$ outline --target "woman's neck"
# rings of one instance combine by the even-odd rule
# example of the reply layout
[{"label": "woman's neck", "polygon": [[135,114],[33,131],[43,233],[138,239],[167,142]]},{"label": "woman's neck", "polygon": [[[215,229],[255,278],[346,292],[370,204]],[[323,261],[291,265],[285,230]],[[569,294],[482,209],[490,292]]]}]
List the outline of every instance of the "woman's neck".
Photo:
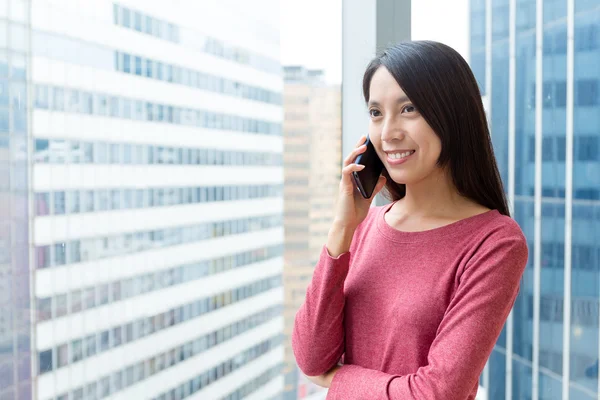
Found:
[{"label": "woman's neck", "polygon": [[404,198],[398,202],[396,212],[406,218],[410,216],[420,219],[453,219],[465,213],[465,209],[479,208],[477,204],[459,194],[452,181],[450,174],[440,171],[438,174],[432,175],[426,179],[416,183],[406,185],[406,194]]}]

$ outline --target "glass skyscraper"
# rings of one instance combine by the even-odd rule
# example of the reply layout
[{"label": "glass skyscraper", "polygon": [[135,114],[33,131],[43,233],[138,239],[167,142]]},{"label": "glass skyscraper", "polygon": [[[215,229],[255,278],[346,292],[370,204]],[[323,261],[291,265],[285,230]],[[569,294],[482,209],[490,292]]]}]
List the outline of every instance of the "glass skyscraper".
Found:
[{"label": "glass skyscraper", "polygon": [[471,64],[479,84],[487,110],[495,152],[514,217],[526,234],[530,250],[530,257],[513,310],[491,355],[480,382],[488,399],[555,399],[588,400],[599,398],[599,387],[600,213],[600,0],[471,0]]}]

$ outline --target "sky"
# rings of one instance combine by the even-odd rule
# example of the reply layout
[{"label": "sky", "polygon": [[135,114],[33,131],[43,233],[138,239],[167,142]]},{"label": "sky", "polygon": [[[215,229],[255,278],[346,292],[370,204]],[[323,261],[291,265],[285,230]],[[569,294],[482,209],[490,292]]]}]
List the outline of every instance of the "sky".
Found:
[{"label": "sky", "polygon": [[[280,7],[281,19],[281,53],[283,65],[301,65],[314,69],[324,69],[327,81],[341,83],[341,26],[342,0],[283,0]],[[411,13],[412,17],[411,35],[413,40],[421,40],[426,39],[439,41],[449,45],[461,53],[468,61],[469,39],[468,32],[469,12],[468,5],[470,0],[413,0]]]}]

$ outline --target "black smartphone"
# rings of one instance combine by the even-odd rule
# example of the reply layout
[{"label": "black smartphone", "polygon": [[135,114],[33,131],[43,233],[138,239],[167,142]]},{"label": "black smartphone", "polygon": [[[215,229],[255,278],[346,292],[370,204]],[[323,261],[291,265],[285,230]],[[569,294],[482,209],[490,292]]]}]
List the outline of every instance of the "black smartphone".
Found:
[{"label": "black smartphone", "polygon": [[353,172],[353,177],[358,190],[365,199],[369,199],[372,195],[380,175],[384,167],[383,163],[378,156],[374,147],[368,136],[367,135],[366,150],[362,154],[358,155],[355,161],[356,164],[360,164],[366,166],[361,171]]}]

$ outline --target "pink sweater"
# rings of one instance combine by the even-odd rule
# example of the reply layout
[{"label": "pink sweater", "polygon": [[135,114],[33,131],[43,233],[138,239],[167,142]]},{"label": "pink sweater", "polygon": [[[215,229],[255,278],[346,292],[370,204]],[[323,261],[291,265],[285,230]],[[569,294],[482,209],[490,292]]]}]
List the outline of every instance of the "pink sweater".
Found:
[{"label": "pink sweater", "polygon": [[396,400],[455,400],[475,399],[479,377],[502,329],[517,296],[528,256],[526,240],[516,222],[494,210],[435,229],[419,232],[402,232],[391,227],[384,221],[384,214],[392,205],[373,208],[355,233],[350,251],[335,258],[331,257],[324,245],[306,294],[306,299],[296,315],[291,344],[299,367],[308,376],[322,375],[340,361],[345,365],[334,375],[327,399]]}]

